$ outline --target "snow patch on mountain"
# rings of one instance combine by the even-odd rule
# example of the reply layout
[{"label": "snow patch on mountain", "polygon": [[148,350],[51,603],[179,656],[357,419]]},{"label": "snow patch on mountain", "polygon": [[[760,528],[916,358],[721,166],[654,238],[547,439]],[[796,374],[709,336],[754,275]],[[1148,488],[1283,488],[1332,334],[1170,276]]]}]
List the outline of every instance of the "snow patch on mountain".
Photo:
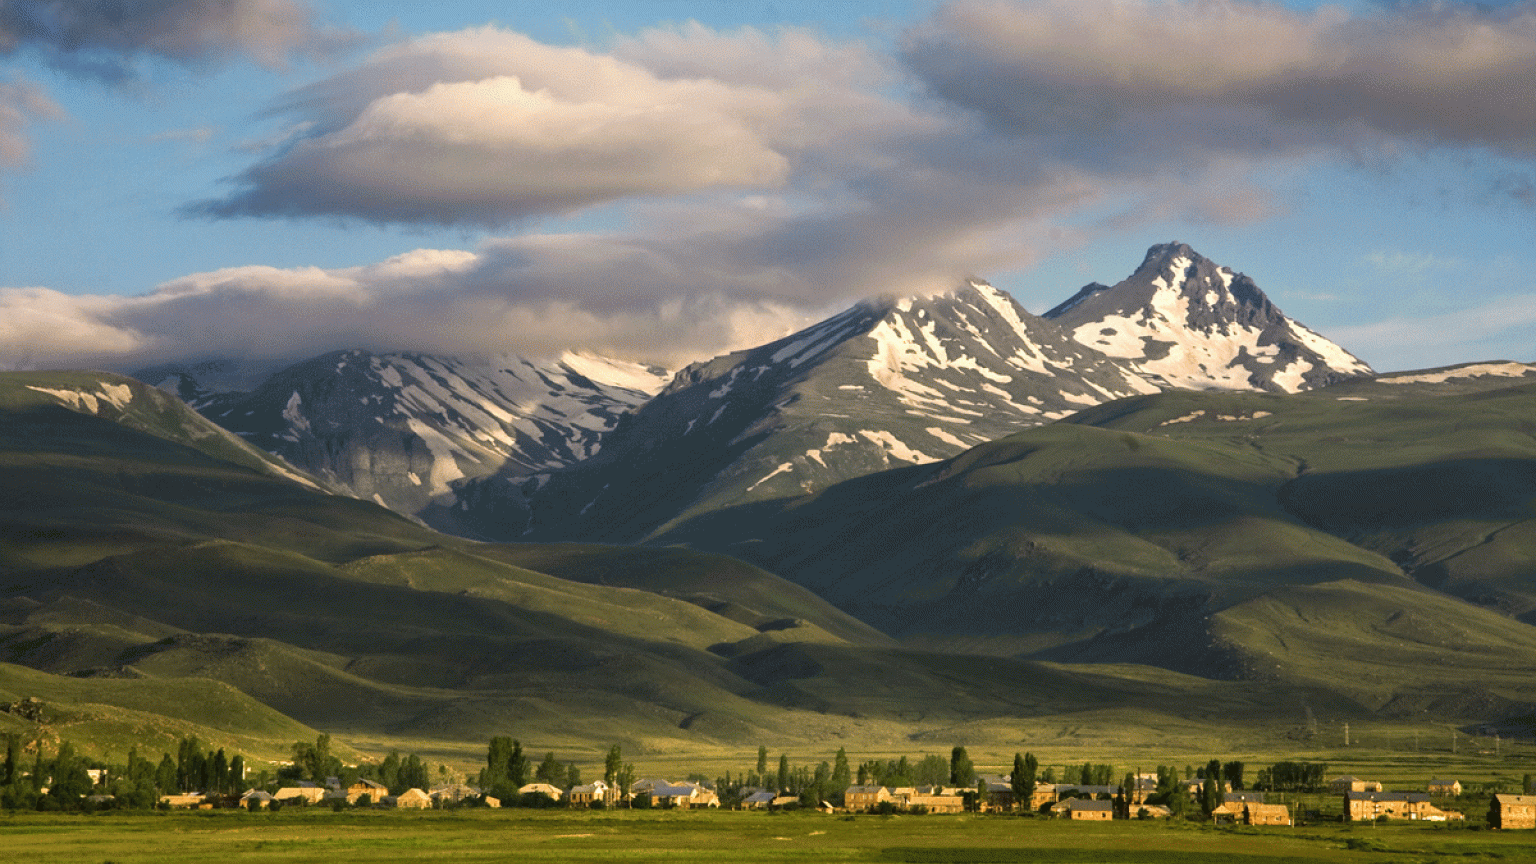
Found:
[{"label": "snow patch on mountain", "polygon": [[1498,362],[1467,365],[1435,371],[1381,375],[1375,379],[1378,383],[1393,384],[1440,383],[1456,379],[1488,376],[1497,377],[1520,378],[1536,375],[1536,366],[1511,362]]},{"label": "snow patch on mountain", "polygon": [[937,461],[937,458],[926,455],[910,447],[895,437],[892,433],[885,431],[860,430],[858,434],[867,440],[879,446],[892,457],[914,464],[924,464],[930,462]]},{"label": "snow patch on mountain", "polygon": [[216,394],[200,403],[205,416],[360,498],[385,501],[386,506],[447,530],[479,536],[481,526],[471,529],[465,523],[494,508],[497,519],[525,519],[521,485],[537,475],[569,466],[596,453],[603,433],[666,384],[665,370],[579,352],[566,352],[555,360],[532,360],[509,355],[481,358],[345,351],[323,356],[279,371],[251,393]]}]

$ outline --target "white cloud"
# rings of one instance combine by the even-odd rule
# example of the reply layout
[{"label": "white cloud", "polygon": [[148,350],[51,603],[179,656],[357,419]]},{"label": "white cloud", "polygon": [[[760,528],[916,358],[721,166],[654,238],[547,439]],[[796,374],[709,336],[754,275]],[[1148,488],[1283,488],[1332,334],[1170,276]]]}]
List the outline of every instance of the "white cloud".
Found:
[{"label": "white cloud", "polygon": [[540,215],[564,213],[626,197],[679,194],[720,187],[777,188],[788,171],[796,111],[794,94],[706,77],[664,78],[635,63],[581,49],[546,46],[516,32],[487,28],[426,37],[380,51],[363,65],[295,93],[284,110],[314,122],[305,134],[240,175],[233,195],[191,208],[206,215],[329,215],[389,222],[498,224]]},{"label": "white cloud", "polygon": [[543,238],[514,240],[476,252],[423,249],[368,266],[341,269],[245,267],[188,275],[140,297],[101,295],[73,296],[41,288],[0,289],[0,368],[104,367],[127,370],[167,359],[217,356],[250,359],[297,359],[341,347],[485,354],[511,352],[550,357],[572,347],[673,365],[784,335],[825,313],[787,303],[703,293],[686,296],[608,297],[597,291],[563,297],[558,291],[535,292],[530,288],[569,269],[585,270],[583,244]]},{"label": "white cloud", "polygon": [[1536,101],[1526,97],[1536,80],[1536,6],[1528,2],[1493,8],[1460,3],[1398,4],[1359,15],[1330,6],[1303,13],[1279,5],[1227,0],[1050,0],[963,0],[946,5],[929,21],[907,34],[903,57],[937,94],[978,112],[1007,134],[1034,138],[1068,159],[1118,168],[1201,164],[1214,155],[1270,156],[1296,153],[1378,151],[1416,144],[1487,147],[1525,158],[1536,154]]},{"label": "white cloud", "polygon": [[1531,333],[1536,326],[1536,298],[1527,294],[1497,298],[1470,308],[1437,315],[1396,316],[1372,323],[1330,328],[1330,337],[1370,362],[1379,371],[1425,368],[1482,360],[1502,359],[1523,362],[1534,361]]},{"label": "white cloud", "polygon": [[56,119],[63,116],[63,110],[58,106],[38,87],[23,80],[0,81],[0,169],[15,168],[28,163],[29,145],[24,129],[35,119]]}]

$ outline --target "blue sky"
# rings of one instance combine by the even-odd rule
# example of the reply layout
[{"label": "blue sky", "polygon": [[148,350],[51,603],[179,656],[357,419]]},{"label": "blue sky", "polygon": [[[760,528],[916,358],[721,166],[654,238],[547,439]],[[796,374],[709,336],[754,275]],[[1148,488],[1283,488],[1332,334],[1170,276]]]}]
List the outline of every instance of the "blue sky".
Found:
[{"label": "blue sky", "polygon": [[0,367],[96,365],[114,368],[224,354],[283,359],[341,347],[533,353],[579,347],[672,364],[772,337],[871,293],[944,290],[963,274],[981,274],[1039,313],[1090,281],[1114,282],[1130,273],[1150,244],[1177,239],[1253,278],[1283,310],[1387,371],[1486,359],[1536,360],[1536,4],[1416,5],[1078,0],[863,3],[597,2],[553,4],[150,0],[126,3],[138,20],[102,20],[97,2],[7,3],[0,25]]}]

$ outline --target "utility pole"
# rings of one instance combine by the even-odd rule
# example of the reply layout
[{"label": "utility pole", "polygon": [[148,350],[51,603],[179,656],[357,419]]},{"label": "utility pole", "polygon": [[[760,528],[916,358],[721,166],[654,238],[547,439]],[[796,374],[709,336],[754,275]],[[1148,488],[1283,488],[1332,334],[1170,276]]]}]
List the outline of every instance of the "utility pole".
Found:
[{"label": "utility pole", "polygon": [[1347,747],[1350,745],[1349,722],[1345,722],[1343,725],[1344,739],[1344,746]]},{"label": "utility pole", "polygon": [[1451,751],[1453,755],[1457,752],[1456,747],[1456,733],[1453,727],[1451,731]]}]

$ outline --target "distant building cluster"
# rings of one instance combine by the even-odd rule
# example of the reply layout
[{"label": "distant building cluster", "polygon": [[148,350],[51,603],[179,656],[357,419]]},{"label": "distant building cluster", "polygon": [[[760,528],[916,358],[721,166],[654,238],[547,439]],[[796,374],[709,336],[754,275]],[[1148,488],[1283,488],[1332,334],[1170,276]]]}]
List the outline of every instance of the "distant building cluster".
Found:
[{"label": "distant building cluster", "polygon": [[[1167,819],[1174,815],[1169,806],[1147,803],[1157,784],[1157,775],[1135,775],[1130,786],[1035,783],[1028,802],[1017,801],[1009,775],[980,775],[976,787],[852,785],[843,790],[840,803],[821,801],[814,805],[825,812],[896,812],[938,814],[1027,810],[1066,820]],[[406,809],[439,809],[465,805],[499,807],[504,803],[472,785],[456,783],[390,795],[387,786],[367,778],[345,785],[333,776],[323,784],[303,781],[269,792],[254,788],[238,796],[195,792],[160,796],[162,807],[201,809],[236,807],[255,810],[286,806],[343,805]],[[549,806],[593,807],[620,806],[678,809],[716,809],[723,805],[717,792],[701,782],[643,778],[622,789],[600,780],[563,789],[545,782],[528,783],[517,790],[523,804],[540,798]],[[1464,813],[1440,808],[1434,801],[1463,794],[1460,781],[1434,778],[1423,791],[1386,791],[1381,783],[1346,775],[1328,781],[1328,790],[1342,796],[1344,822],[1392,821],[1396,820],[1444,822],[1465,820]],[[1220,803],[1209,815],[1214,822],[1255,826],[1289,826],[1295,824],[1288,806],[1267,801],[1265,792],[1231,791],[1226,783]],[[1536,795],[1493,794],[1487,819],[1491,828],[1536,830]],[[796,809],[806,805],[801,798],[767,789],[747,789],[736,806],[744,810]],[[1195,800],[1202,796],[1204,780],[1181,781],[1180,790]]]}]

